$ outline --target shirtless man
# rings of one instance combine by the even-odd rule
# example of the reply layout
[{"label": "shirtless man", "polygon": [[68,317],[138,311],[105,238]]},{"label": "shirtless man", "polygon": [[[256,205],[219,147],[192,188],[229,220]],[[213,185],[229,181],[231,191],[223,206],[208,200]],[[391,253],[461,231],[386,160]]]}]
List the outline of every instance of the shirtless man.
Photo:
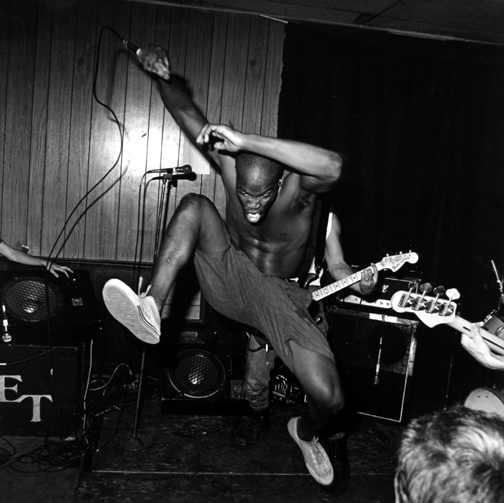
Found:
[{"label": "shirtless man", "polygon": [[171,73],[167,53],[161,47],[150,45],[140,51],[139,58],[145,70],[157,76],[163,102],[177,123],[210,157],[221,174],[227,195],[226,219],[224,223],[212,201],[195,193],[183,197],[165,232],[149,288],[138,296],[125,284],[116,279],[108,281],[103,290],[104,301],[111,314],[141,340],[155,345],[160,337],[160,313],[180,269],[193,258],[202,293],[213,308],[228,318],[250,325],[265,334],[275,351],[298,379],[308,397],[307,410],[301,417],[292,418],[288,424],[288,431],[302,451],[308,470],[318,483],[327,486],[334,482],[334,472],[327,454],[314,435],[344,407],[344,399],[333,355],[327,342],[308,313],[312,295],[287,279],[296,276],[308,246],[317,196],[332,189],[340,176],[342,163],[339,155],[329,150],[299,142],[243,133],[225,125],[210,124],[196,107],[181,79]]},{"label": "shirtless man", "polygon": [[[256,442],[262,433],[269,427],[270,383],[270,377],[275,365],[276,355],[274,349],[265,343],[259,335],[254,335],[246,332],[249,338],[244,384],[245,397],[249,403],[253,412],[251,416],[242,418],[234,434],[238,445],[245,447]],[[325,268],[334,282],[350,276],[355,273],[345,260],[341,240],[341,224],[335,213],[331,210],[328,216],[324,250]],[[372,294],[378,281],[378,271],[375,265],[371,264],[369,268],[362,272],[361,280],[347,287],[360,295],[365,296]],[[322,303],[318,302],[309,308],[323,335],[327,338],[328,325]],[[321,285],[317,273],[314,258],[307,275],[316,277],[310,283],[310,291],[319,289]],[[315,253],[315,249],[311,249],[307,260]],[[339,450],[344,453],[344,447]],[[342,439],[344,432],[340,432]]]}]

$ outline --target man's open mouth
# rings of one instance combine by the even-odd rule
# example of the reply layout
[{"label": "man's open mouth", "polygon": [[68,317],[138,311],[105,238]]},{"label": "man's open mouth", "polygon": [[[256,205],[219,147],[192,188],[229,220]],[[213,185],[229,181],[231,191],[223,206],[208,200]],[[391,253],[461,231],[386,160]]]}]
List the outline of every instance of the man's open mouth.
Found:
[{"label": "man's open mouth", "polygon": [[246,218],[251,222],[256,222],[260,219],[261,213],[259,212],[255,212],[247,211],[246,214]]}]

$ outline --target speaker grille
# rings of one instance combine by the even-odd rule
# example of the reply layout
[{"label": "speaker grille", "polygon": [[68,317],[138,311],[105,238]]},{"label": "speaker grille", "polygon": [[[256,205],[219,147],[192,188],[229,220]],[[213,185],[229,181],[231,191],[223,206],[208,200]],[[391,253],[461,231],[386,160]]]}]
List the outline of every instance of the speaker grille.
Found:
[{"label": "speaker grille", "polygon": [[7,313],[23,321],[32,322],[36,322],[48,319],[58,314],[61,310],[63,306],[63,298],[61,293],[56,286],[41,279],[36,277],[25,277],[23,278],[17,278],[5,284],[3,288],[3,301],[6,307]]},{"label": "speaker grille", "polygon": [[329,306],[326,310],[329,324],[328,339],[336,359],[341,380],[345,390],[347,408],[359,413],[402,423],[404,413],[409,405],[413,369],[416,347],[416,331],[419,321],[399,318],[392,316],[356,311]]},{"label": "speaker grille", "polygon": [[173,387],[184,396],[190,398],[206,398],[214,395],[222,389],[225,381],[225,370],[222,364],[218,358],[209,352],[200,350],[191,349],[182,352],[177,356],[176,365],[172,368],[168,369],[168,377]]}]

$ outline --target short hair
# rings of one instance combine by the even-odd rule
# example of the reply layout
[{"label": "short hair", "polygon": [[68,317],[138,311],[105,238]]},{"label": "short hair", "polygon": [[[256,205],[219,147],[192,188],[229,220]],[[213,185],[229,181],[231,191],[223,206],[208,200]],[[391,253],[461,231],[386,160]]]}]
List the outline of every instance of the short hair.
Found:
[{"label": "short hair", "polygon": [[268,181],[275,181],[280,179],[284,170],[284,166],[280,163],[270,158],[248,152],[240,152],[236,155],[235,164],[237,172],[242,171],[242,173],[246,171],[253,170],[260,171]]},{"label": "short hair", "polygon": [[442,411],[428,414],[413,420],[403,432],[398,453],[398,464],[396,474],[396,503],[501,503],[504,498],[504,419],[497,415],[471,409],[458,405]]}]

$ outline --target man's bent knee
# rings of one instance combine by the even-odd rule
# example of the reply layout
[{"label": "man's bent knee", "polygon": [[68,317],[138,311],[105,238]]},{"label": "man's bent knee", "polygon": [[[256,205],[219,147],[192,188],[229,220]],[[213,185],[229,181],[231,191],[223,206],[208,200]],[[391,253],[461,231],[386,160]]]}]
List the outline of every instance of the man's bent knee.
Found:
[{"label": "man's bent knee", "polygon": [[340,389],[327,389],[323,391],[319,390],[313,397],[310,397],[314,402],[318,410],[325,415],[335,415],[339,413],[344,408],[345,404],[345,399],[343,394]]},{"label": "man's bent knee", "polygon": [[223,220],[214,204],[205,196],[194,193],[190,193],[183,196],[171,221],[169,229],[182,226],[189,234],[194,231],[196,238],[195,246],[202,251],[221,251],[227,248],[228,244],[227,232]]},{"label": "man's bent knee", "polygon": [[180,210],[192,209],[196,211],[202,210],[209,205],[214,206],[212,202],[205,196],[200,194],[194,193],[188,193],[182,197],[178,206]]},{"label": "man's bent knee", "polygon": [[294,373],[303,386],[305,392],[316,407],[319,412],[325,415],[336,414],[342,410],[345,404],[345,401],[338,373],[334,361],[327,356],[304,349],[296,343],[291,344],[294,357]]},{"label": "man's bent knee", "polygon": [[338,414],[345,407],[345,398],[341,387],[337,378],[327,374],[324,378],[320,378],[312,382],[310,386],[305,388],[305,391],[309,399],[320,413],[326,416]]},{"label": "man's bent knee", "polygon": [[338,392],[333,394],[333,398],[328,403],[328,408],[327,412],[334,415],[339,413],[340,412],[341,412],[345,405],[345,399],[344,395],[340,392]]}]

